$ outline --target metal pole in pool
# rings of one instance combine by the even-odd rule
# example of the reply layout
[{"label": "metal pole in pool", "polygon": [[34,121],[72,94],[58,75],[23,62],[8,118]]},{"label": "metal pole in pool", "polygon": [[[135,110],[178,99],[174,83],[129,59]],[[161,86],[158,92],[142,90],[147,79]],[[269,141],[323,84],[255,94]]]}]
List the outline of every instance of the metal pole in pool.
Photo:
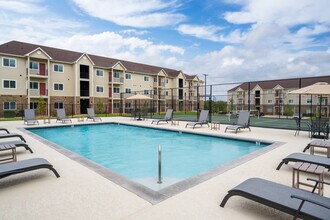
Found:
[{"label": "metal pole in pool", "polygon": [[158,179],[157,183],[160,184],[162,183],[161,172],[161,146],[159,143],[158,148]]}]

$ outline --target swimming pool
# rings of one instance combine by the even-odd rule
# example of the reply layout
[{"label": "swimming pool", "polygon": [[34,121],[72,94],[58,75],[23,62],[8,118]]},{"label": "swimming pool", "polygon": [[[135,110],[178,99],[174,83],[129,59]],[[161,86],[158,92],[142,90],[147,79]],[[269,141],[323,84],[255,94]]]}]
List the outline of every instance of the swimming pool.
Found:
[{"label": "swimming pool", "polygon": [[[229,162],[250,153],[263,148],[269,144],[250,141],[246,141],[222,138],[188,133],[176,131],[172,131],[112,123],[104,124],[82,125],[76,126],[66,126],[43,128],[32,128],[28,130],[79,155],[97,163],[132,180],[140,183],[154,190],[159,190],[172,184],[197,175],[218,166]],[[158,174],[158,145],[160,144],[162,148],[162,176],[163,184],[157,184]]]}]

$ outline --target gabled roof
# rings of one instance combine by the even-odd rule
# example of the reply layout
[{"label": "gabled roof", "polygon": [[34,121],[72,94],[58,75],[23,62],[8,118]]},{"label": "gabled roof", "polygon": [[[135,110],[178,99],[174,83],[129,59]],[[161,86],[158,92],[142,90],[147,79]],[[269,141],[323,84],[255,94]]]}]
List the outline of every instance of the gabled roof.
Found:
[{"label": "gabled roof", "polygon": [[[250,83],[250,87],[251,91],[256,85],[258,85],[264,90],[270,90],[274,89],[278,85],[284,88],[285,89],[294,89],[299,88],[299,80],[300,78],[295,78],[291,79],[282,79],[276,80],[260,81],[252,82]],[[301,78],[301,82],[301,87],[305,87],[318,82],[326,82],[330,84],[330,76],[320,76],[316,77],[307,77]],[[229,92],[233,92],[238,88],[240,87],[244,90],[248,90],[248,82],[239,85],[227,91]]]},{"label": "gabled roof", "polygon": [[[71,63],[75,62],[81,58],[85,53],[66,50],[44,46],[33,44],[16,41],[11,41],[4,44],[0,45],[0,53],[11,55],[20,56],[24,56],[32,51],[37,50],[35,49],[40,48],[52,58],[53,60]],[[157,75],[163,69],[169,77],[176,77],[182,72],[177,70],[155,66],[144,64],[128,61],[106,57],[90,54],[86,54],[97,67],[108,68],[112,68],[116,63],[120,62],[128,71],[138,73],[144,73],[153,75]],[[185,74],[184,74],[185,77],[190,76]]]}]

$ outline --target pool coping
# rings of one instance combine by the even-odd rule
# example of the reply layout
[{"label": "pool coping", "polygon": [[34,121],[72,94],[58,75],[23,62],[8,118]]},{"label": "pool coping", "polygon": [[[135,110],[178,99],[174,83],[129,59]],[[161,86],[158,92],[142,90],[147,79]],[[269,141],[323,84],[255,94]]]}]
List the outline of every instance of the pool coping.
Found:
[{"label": "pool coping", "polygon": [[201,183],[249,161],[278,147],[286,143],[285,142],[271,141],[253,138],[247,138],[239,137],[239,138],[224,136],[220,134],[208,134],[200,132],[196,130],[191,130],[185,129],[157,127],[145,125],[138,125],[122,122],[95,122],[97,123],[75,124],[61,124],[49,126],[44,126],[32,127],[38,129],[63,126],[78,126],[102,124],[120,124],[132,126],[149,128],[163,130],[175,131],[206,136],[218,137],[228,139],[237,139],[245,141],[260,142],[270,144],[269,146],[260,149],[235,159],[227,163],[219,165],[195,176],[186,179],[157,191],[155,191],[141,184],[131,180],[117,173],[94,162],[60,146],[41,137],[28,130],[30,127],[23,127],[18,129],[25,133],[26,133],[41,142],[57,151],[67,157],[77,162],[100,175],[109,180],[133,193],[154,205],[191,188]]}]

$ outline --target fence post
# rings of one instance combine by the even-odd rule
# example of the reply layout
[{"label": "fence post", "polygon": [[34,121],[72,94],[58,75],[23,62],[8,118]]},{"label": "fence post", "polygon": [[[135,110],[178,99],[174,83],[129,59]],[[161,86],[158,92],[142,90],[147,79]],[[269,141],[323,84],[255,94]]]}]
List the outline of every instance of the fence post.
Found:
[{"label": "fence post", "polygon": [[72,112],[71,110],[72,116],[73,119],[74,111],[74,104],[72,102],[72,110],[71,108]]},{"label": "fence post", "polygon": [[250,91],[251,87],[250,89],[251,84],[252,83],[248,82],[248,111],[252,110],[250,108],[250,104],[251,100],[250,99]]},{"label": "fence post", "polygon": [[209,100],[209,113],[210,111],[209,116],[209,122],[212,122],[212,111],[213,113],[212,108],[212,85],[210,85],[210,89]]},{"label": "fence post", "polygon": [[[299,118],[298,122],[299,120],[299,127],[300,129],[301,121],[301,94],[299,94],[299,104],[298,108]],[[301,85],[302,81],[301,83],[301,78],[299,78],[299,90],[301,87]]]},{"label": "fence post", "polygon": [[24,116],[23,107],[24,109],[23,104],[21,104],[21,109],[22,117],[21,115],[22,119],[23,120],[24,120]]},{"label": "fence post", "polygon": [[199,117],[200,104],[200,100],[198,99],[200,99],[199,88],[199,84],[197,84],[197,120],[196,118],[197,122]]}]

